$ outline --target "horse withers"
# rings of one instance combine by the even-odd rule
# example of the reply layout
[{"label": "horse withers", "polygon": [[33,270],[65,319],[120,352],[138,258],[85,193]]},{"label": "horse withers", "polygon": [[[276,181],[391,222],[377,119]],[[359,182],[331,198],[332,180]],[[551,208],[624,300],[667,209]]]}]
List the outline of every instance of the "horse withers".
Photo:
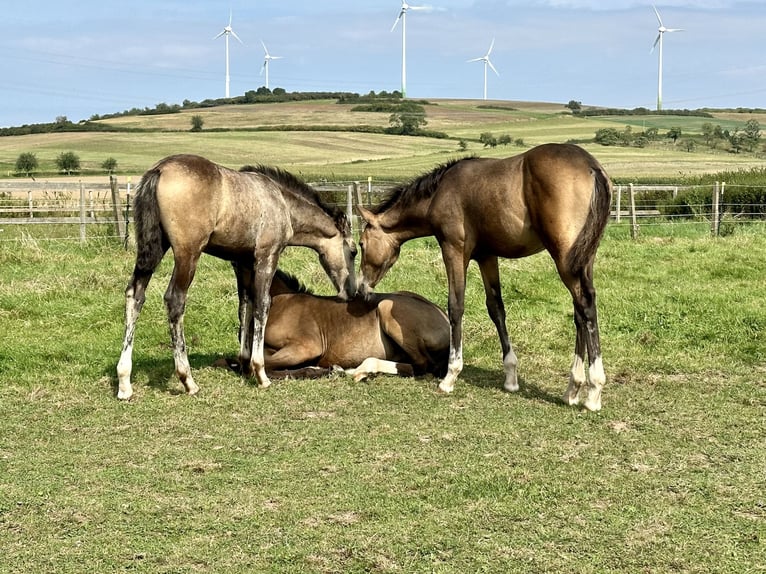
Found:
[{"label": "horse withers", "polygon": [[244,373],[254,376],[263,387],[270,384],[264,365],[264,332],[270,305],[269,290],[279,257],[286,246],[306,246],[317,252],[322,265],[342,299],[356,294],[354,266],[356,247],[346,215],[340,210],[323,204],[315,190],[288,172],[268,166],[250,166],[234,171],[196,155],[174,155],[162,159],[144,174],[137,188],[134,200],[134,216],[137,252],[135,267],[126,290],[125,335],[118,366],[118,399],[129,399],[134,393],[130,382],[135,325],[145,300],[145,292],[152,275],[169,248],[173,250],[174,266],[164,298],[167,309],[176,373],[189,395],[200,390],[191,375],[183,329],[183,318],[187,293],[202,252],[228,260],[238,268],[249,270],[253,277],[246,292],[240,294],[240,325],[253,325],[250,338],[241,333],[239,360]]},{"label": "horse withers", "polygon": [[[324,375],[340,367],[359,381],[375,373],[411,376],[430,374],[441,377],[446,374],[450,335],[448,318],[440,307],[412,292],[376,293],[366,299],[356,298],[349,300],[313,294],[293,276],[278,269],[273,279],[270,293],[272,302],[265,330],[265,368],[271,377],[305,378]],[[240,293],[247,291],[252,274],[235,267]]]},{"label": "horse withers", "polygon": [[[595,158],[578,146],[567,144],[545,144],[513,157],[503,159],[467,158],[451,161],[416,179],[393,190],[383,202],[371,209],[358,209],[366,224],[360,240],[362,255],[360,293],[368,294],[396,261],[403,243],[413,238],[434,235],[440,244],[449,286],[448,311],[451,329],[449,368],[438,388],[450,393],[463,366],[462,347],[462,325],[467,267],[471,259],[478,262],[484,285],[488,312],[496,327],[502,348],[505,377],[504,388],[510,391],[518,390],[517,359],[507,333],[497,258],[522,258],[547,249],[553,259],[561,279],[573,298],[576,333],[574,357],[564,401],[572,406],[581,402],[587,410],[599,410],[605,377],[601,353],[593,273],[596,252],[610,213],[612,185],[604,170]],[[587,348],[589,363],[588,380],[585,371],[585,352]]]}]

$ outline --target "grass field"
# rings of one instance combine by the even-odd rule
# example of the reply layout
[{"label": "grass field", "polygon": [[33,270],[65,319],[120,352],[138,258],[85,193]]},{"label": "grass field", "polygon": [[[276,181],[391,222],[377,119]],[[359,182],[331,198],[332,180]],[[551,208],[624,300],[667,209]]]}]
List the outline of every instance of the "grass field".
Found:
[{"label": "grass field", "polygon": [[[250,163],[274,164],[295,172],[311,181],[326,179],[337,181],[366,180],[400,181],[429,170],[455,156],[471,154],[499,157],[519,154],[530,146],[548,142],[589,141],[600,128],[657,127],[661,134],[674,126],[689,134],[699,134],[703,122],[719,124],[725,129],[742,128],[748,119],[757,119],[766,126],[764,115],[722,113],[712,119],[681,116],[631,116],[573,117],[561,103],[487,102],[480,100],[436,100],[426,107],[428,129],[445,133],[449,138],[407,137],[346,131],[321,131],[321,127],[351,129],[360,125],[388,127],[389,113],[353,112],[350,106],[324,101],[224,106],[165,115],[129,116],[102,121],[115,126],[155,130],[149,133],[64,133],[0,137],[0,175],[12,176],[17,157],[23,152],[35,152],[43,172],[56,173],[55,160],[60,153],[73,151],[80,157],[83,174],[102,174],[101,165],[109,156],[117,160],[119,174],[139,176],[158,159],[176,153],[197,153],[234,168]],[[679,180],[686,176],[760,166],[764,160],[752,154],[735,154],[700,148],[692,154],[666,140],[644,149],[585,145],[601,161],[612,177],[624,180],[649,177]],[[525,145],[498,146],[494,149],[484,148],[478,138],[485,132],[521,139]],[[193,114],[204,117],[203,131],[195,134],[189,131]],[[311,126],[313,131],[279,131],[282,126]],[[222,129],[271,129],[275,131],[211,131]],[[468,148],[460,150],[459,141],[463,140]]]},{"label": "grass field", "polygon": [[[709,239],[706,228],[681,224],[632,242],[625,227],[610,227],[600,249],[596,273],[607,383],[601,413],[584,413],[561,404],[573,345],[572,305],[546,254],[502,263],[508,323],[520,361],[521,392],[503,393],[499,346],[484,307],[480,281],[472,265],[465,318],[466,367],[453,395],[438,395],[435,380],[382,377],[360,384],[342,378],[284,381],[262,390],[230,373],[209,367],[218,357],[236,353],[236,298],[233,275],[225,262],[204,257],[190,294],[186,323],[192,366],[202,394],[187,398],[174,376],[162,298],[171,267],[166,260],[151,285],[137,334],[134,375],[135,400],[125,404],[115,399],[115,367],[121,344],[125,286],[134,256],[109,242],[0,241],[0,573],[158,572],[368,572],[753,573],[766,571],[766,308],[766,234],[763,226],[739,227],[727,238]],[[408,243],[380,290],[412,289],[444,305],[446,288],[438,246],[430,239]],[[312,252],[293,248],[283,258],[283,266],[323,293],[330,287]]]}]

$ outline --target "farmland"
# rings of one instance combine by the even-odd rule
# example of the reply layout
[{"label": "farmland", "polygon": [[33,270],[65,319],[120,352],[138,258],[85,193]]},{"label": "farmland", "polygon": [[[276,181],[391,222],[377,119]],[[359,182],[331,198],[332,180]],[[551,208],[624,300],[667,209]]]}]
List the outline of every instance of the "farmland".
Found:
[{"label": "farmland", "polygon": [[[452,395],[438,394],[434,378],[403,379],[383,375],[359,384],[339,374],[320,380],[281,380],[264,390],[213,363],[237,352],[237,295],[230,264],[204,256],[190,291],[185,323],[190,362],[201,393],[187,397],[174,374],[163,297],[173,264],[167,256],[151,282],[136,334],[133,401],[117,401],[115,369],[123,337],[124,293],[135,255],[110,237],[89,236],[88,243],[37,239],[23,232],[0,241],[0,573],[221,572],[655,573],[753,573],[766,571],[766,307],[766,227],[761,221],[733,226],[725,236],[711,239],[707,221],[664,224],[632,241],[627,225],[609,225],[595,264],[606,381],[603,411],[591,414],[562,404],[575,339],[571,301],[547,254],[500,263],[508,325],[519,361],[520,392],[504,393],[500,351],[475,264],[469,267],[464,326],[465,368]],[[218,127],[256,128],[266,125],[388,125],[387,114],[359,115],[331,102],[203,110],[207,131],[189,133],[189,113],[107,120],[151,132],[64,133],[0,138],[0,167],[7,173],[21,151],[34,151],[45,166],[63,151],[75,151],[83,159],[84,177],[101,177],[98,166],[107,155],[118,159],[120,177],[139,175],[158,158],[177,152],[200,153],[232,167],[258,162],[277,164],[310,179],[399,181],[458,154],[511,155],[537,143],[592,138],[596,129],[635,122],[636,117],[582,118],[563,113],[560,105],[509,103],[508,109],[482,108],[478,102],[441,101],[427,109],[430,129],[447,132],[448,139],[331,131],[211,131]],[[762,165],[758,155],[711,150],[686,152],[668,140],[646,148],[586,146],[617,178],[677,178]],[[446,281],[440,251],[433,237],[405,243],[400,258],[377,289],[415,291],[445,307]],[[313,252],[290,247],[279,263],[319,294],[332,289]],[[523,139],[525,144],[485,149],[477,139],[486,130]],[[699,118],[662,118],[656,120],[693,132]],[[744,123],[750,115],[726,114],[720,122]]]},{"label": "farmland", "polygon": [[[679,116],[572,116],[563,105],[550,103],[496,102],[437,100],[426,106],[428,129],[445,133],[447,138],[412,137],[350,131],[356,126],[386,127],[390,121],[388,113],[351,111],[352,107],[327,101],[227,106],[165,115],[129,116],[100,121],[108,125],[152,131],[148,133],[114,132],[61,133],[0,138],[0,173],[12,174],[17,156],[24,151],[36,153],[44,171],[55,174],[54,159],[62,152],[73,151],[80,156],[84,175],[103,173],[99,166],[108,156],[117,159],[119,174],[138,176],[157,159],[175,153],[197,153],[234,168],[249,163],[277,164],[312,181],[326,179],[340,181],[375,179],[386,181],[406,179],[458,155],[475,154],[498,157],[516,154],[539,142],[590,141],[597,130],[609,127],[657,127],[661,133],[677,126],[686,134],[699,134],[703,122],[719,124],[725,129],[741,128],[749,118],[766,125],[766,118],[757,114],[720,113],[720,117],[706,118]],[[628,180],[632,178],[677,179],[692,175],[761,166],[762,160],[757,155],[700,148],[691,153],[664,137],[648,148],[629,148],[583,144],[603,163],[613,178]],[[478,141],[481,133],[507,134],[524,144],[486,148]],[[191,116],[201,115],[205,128],[197,134],[189,131]],[[287,130],[292,125],[311,131]],[[466,150],[458,145],[463,140]]]}]

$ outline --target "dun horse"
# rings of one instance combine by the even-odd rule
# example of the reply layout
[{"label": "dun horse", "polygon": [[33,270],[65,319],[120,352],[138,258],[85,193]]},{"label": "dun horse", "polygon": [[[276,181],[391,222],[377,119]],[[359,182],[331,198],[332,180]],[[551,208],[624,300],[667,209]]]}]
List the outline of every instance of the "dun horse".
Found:
[{"label": "dun horse", "polygon": [[[359,241],[363,253],[361,293],[368,294],[398,258],[402,243],[417,237],[435,235],[440,244],[449,286],[448,310],[451,329],[451,341],[448,373],[439,384],[440,391],[451,392],[463,367],[462,346],[462,324],[467,266],[472,259],[478,262],[484,285],[488,312],[496,327],[502,348],[505,377],[504,387],[509,391],[518,390],[517,359],[507,333],[497,258],[522,258],[546,249],[553,258],[561,279],[572,295],[576,330],[574,358],[564,399],[570,405],[579,403],[581,390],[585,390],[583,404],[588,410],[599,410],[605,377],[601,354],[593,273],[595,254],[610,213],[611,183],[600,164],[582,148],[566,144],[545,144],[514,157],[503,159],[466,158],[448,163],[417,179],[394,190],[384,202],[371,210],[359,209],[367,224]],[[589,379],[586,385],[585,362],[586,347],[589,361]]]},{"label": "dun horse", "polygon": [[253,326],[249,341],[242,333],[239,360],[244,373],[255,376],[263,387],[270,384],[264,368],[264,331],[270,305],[269,290],[281,251],[288,245],[305,246],[317,251],[321,263],[342,299],[353,296],[356,291],[354,268],[355,247],[349,223],[344,213],[324,205],[312,188],[284,170],[263,166],[242,168],[238,173],[198,156],[176,155],[161,160],[144,174],[137,188],[134,203],[137,254],[135,266],[126,290],[125,336],[117,370],[119,384],[118,399],[129,399],[133,392],[130,380],[135,325],[145,300],[145,291],[153,273],[169,248],[173,250],[174,268],[164,298],[168,314],[176,373],[190,395],[200,390],[191,375],[183,329],[183,319],[187,292],[202,252],[232,261],[236,269],[245,269],[253,275],[247,291],[240,294],[240,324]]},{"label": "dun horse", "polygon": [[[272,377],[304,377],[322,375],[340,366],[359,381],[372,373],[384,373],[408,376],[430,374],[440,377],[446,374],[450,331],[447,316],[440,308],[417,294],[404,292],[374,294],[367,300],[357,298],[347,301],[334,297],[319,296],[310,292],[293,276],[277,269],[270,291],[272,303],[265,331],[265,368]],[[249,291],[253,273],[236,270],[240,295]]]}]

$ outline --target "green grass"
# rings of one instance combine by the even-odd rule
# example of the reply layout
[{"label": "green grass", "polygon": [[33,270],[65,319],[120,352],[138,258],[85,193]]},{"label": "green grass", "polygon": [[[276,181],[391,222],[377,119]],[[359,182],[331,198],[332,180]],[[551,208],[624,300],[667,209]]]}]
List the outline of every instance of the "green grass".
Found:
[{"label": "green grass", "polygon": [[[470,267],[465,324],[467,365],[453,395],[438,395],[435,380],[380,377],[361,384],[342,378],[277,382],[266,390],[210,365],[220,356],[236,354],[236,297],[232,272],[226,263],[205,257],[191,289],[185,324],[199,397],[186,397],[173,373],[162,297],[172,264],[165,261],[150,286],[136,339],[133,402],[116,401],[114,371],[121,343],[125,287],[134,257],[107,240],[92,240],[84,248],[72,242],[0,241],[0,572],[488,572],[726,572],[763,572],[766,567],[766,474],[766,336],[765,227],[739,227],[727,238],[710,239],[704,226],[679,225],[661,235],[642,229],[641,240],[631,242],[624,227],[610,226],[599,253],[596,274],[607,382],[601,413],[584,413],[561,404],[574,338],[570,300],[546,254],[502,263],[505,300],[519,365],[522,391],[503,393],[499,345],[486,313],[476,267]],[[411,288],[444,305],[444,272],[434,239],[408,243],[380,289]],[[291,249],[282,264],[320,292],[331,287],[311,251]]]}]

